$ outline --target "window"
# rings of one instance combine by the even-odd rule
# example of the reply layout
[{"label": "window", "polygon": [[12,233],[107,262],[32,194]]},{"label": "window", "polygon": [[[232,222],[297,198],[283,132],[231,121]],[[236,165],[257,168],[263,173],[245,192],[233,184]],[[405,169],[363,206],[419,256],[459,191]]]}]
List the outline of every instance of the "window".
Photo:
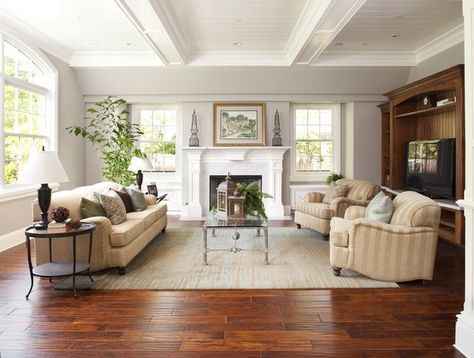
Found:
[{"label": "window", "polygon": [[145,133],[141,136],[140,143],[140,148],[145,153],[153,166],[152,172],[171,173],[177,172],[177,158],[176,154],[177,150],[178,116],[177,109],[172,106],[138,106],[134,112],[134,121],[139,123],[141,130]]},{"label": "window", "polygon": [[56,74],[49,64],[42,62],[42,55],[37,55],[15,40],[0,33],[0,56],[2,63],[0,74],[1,87],[0,96],[2,103],[0,110],[2,114],[0,122],[0,138],[2,142],[0,168],[1,166],[0,187],[4,188],[17,182],[19,171],[32,152],[39,150],[43,147],[50,150],[55,150],[56,142],[55,134],[56,126],[53,96],[56,82]]},{"label": "window", "polygon": [[339,170],[339,139],[340,131],[339,106],[333,105],[295,105],[293,108],[293,140],[292,147],[293,151],[292,160],[292,180],[296,180],[301,179],[305,180],[322,179],[330,172]]}]

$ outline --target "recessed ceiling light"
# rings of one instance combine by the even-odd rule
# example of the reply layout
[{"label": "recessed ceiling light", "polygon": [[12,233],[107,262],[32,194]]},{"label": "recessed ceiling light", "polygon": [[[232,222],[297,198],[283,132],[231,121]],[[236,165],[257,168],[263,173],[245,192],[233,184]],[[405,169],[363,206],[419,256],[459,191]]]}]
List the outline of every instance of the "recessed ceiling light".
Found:
[{"label": "recessed ceiling light", "polygon": [[131,43],[129,42],[125,44],[127,47],[135,46],[135,43]]},{"label": "recessed ceiling light", "polygon": [[239,41],[235,41],[237,42],[233,42],[233,46],[236,46],[237,47],[242,45],[243,44]]},{"label": "recessed ceiling light", "polygon": [[337,42],[332,45],[336,46],[343,46],[343,42]]},{"label": "recessed ceiling light", "polygon": [[398,34],[394,33],[389,35],[391,36],[390,37],[394,38],[398,38],[401,36]]},{"label": "recessed ceiling light", "polygon": [[395,19],[400,19],[404,17],[402,15],[398,15],[393,18]]},{"label": "recessed ceiling light", "polygon": [[240,23],[244,22],[242,20],[242,19],[239,18],[235,20],[235,22]]},{"label": "recessed ceiling light", "polygon": [[69,19],[79,21],[81,19],[80,16],[77,15],[73,13],[68,14],[67,16]]},{"label": "recessed ceiling light", "polygon": [[362,46],[366,46],[369,44],[365,42],[364,42],[360,44],[364,45]]}]

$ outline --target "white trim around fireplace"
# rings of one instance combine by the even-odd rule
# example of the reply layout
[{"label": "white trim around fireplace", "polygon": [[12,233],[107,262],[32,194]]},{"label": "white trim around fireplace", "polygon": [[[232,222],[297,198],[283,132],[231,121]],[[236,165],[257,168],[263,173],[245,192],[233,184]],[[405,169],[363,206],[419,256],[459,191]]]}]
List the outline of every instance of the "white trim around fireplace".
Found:
[{"label": "white trim around fireplace", "polygon": [[285,208],[282,202],[282,190],[283,156],[290,147],[228,147],[224,148],[216,147],[183,147],[183,183],[187,183],[183,197],[184,204],[181,210],[181,220],[200,220],[208,212],[209,180],[209,175],[221,175],[229,173],[236,175],[262,175],[262,190],[271,194],[273,198],[264,200],[266,212],[269,219],[288,219],[285,215]]}]

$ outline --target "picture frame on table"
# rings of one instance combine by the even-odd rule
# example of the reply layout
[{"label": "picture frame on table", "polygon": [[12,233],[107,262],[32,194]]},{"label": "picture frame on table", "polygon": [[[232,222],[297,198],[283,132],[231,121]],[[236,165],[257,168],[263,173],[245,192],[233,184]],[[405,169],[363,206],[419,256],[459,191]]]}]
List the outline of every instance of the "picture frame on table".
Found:
[{"label": "picture frame on table", "polygon": [[214,115],[213,130],[214,146],[265,146],[265,124],[266,120],[265,115],[265,103],[214,103]]},{"label": "picture frame on table", "polygon": [[150,184],[146,186],[148,187],[147,188],[148,194],[155,195],[153,196],[158,197],[158,192],[156,184]]}]

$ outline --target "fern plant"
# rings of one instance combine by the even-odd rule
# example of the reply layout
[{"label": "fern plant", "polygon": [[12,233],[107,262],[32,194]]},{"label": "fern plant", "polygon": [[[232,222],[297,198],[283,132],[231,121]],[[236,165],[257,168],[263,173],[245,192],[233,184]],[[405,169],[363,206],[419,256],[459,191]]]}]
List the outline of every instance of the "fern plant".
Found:
[{"label": "fern plant", "polygon": [[263,201],[264,198],[271,198],[273,197],[269,194],[261,191],[258,182],[251,182],[249,183],[237,183],[237,188],[240,195],[245,196],[245,213],[249,214],[255,212],[267,222],[268,218],[265,212]]},{"label": "fern plant", "polygon": [[81,136],[91,143],[93,148],[98,151],[104,164],[102,169],[102,173],[105,179],[127,185],[132,185],[135,181],[135,174],[128,170],[132,156],[141,157],[145,156],[136,145],[140,137],[143,133],[137,124],[130,123],[126,118],[127,110],[122,108],[126,106],[126,101],[116,97],[108,96],[105,100],[95,103],[95,106],[86,111],[93,116],[85,118],[90,122],[85,126],[73,126],[65,129],[77,136]]}]

